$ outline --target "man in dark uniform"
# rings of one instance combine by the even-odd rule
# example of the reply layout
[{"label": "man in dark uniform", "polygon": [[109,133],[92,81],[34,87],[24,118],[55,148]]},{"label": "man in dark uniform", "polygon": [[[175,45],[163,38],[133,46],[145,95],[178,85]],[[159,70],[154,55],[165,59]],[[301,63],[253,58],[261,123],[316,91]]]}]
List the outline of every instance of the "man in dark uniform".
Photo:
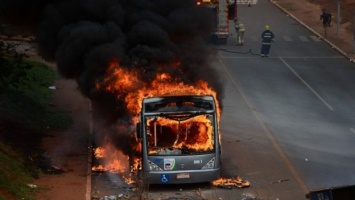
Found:
[{"label": "man in dark uniform", "polygon": [[262,33],[261,35],[262,41],[261,53],[261,57],[268,57],[271,45],[271,42],[273,42],[274,34],[270,30],[269,31],[270,27],[269,25],[265,25],[265,29]]},{"label": "man in dark uniform", "polygon": [[323,8],[322,13],[320,16],[320,21],[321,19],[323,23],[323,27],[325,27],[323,28],[330,27],[331,19],[332,17],[330,13],[325,9],[324,10]]}]

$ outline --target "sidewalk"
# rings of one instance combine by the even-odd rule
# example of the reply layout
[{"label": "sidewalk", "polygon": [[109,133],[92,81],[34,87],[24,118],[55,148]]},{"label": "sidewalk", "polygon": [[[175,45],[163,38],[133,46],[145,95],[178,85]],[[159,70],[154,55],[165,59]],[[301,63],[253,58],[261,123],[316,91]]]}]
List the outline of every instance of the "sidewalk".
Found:
[{"label": "sidewalk", "polygon": [[337,27],[336,19],[333,18],[332,26],[327,29],[327,37],[325,37],[324,29],[321,22],[319,18],[322,8],[321,6],[314,4],[309,3],[307,0],[298,0],[290,2],[290,0],[268,0],[272,3],[297,21],[331,46],[337,50],[346,57],[352,62],[355,62],[355,42],[353,34],[349,31],[344,28],[350,24],[343,24]]}]

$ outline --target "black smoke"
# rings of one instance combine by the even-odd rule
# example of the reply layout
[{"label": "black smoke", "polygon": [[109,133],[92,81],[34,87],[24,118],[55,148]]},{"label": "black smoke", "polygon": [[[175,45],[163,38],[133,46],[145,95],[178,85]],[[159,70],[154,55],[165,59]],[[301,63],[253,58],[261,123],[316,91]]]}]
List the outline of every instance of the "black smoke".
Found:
[{"label": "black smoke", "polygon": [[14,25],[30,31],[35,30],[41,20],[41,16],[44,9],[47,4],[52,2],[55,0],[0,0],[0,24],[10,25]]},{"label": "black smoke", "polygon": [[[84,95],[95,101],[109,101],[105,106],[108,111],[116,110],[118,115],[124,116],[125,112],[121,112],[125,107],[120,100],[93,89],[94,84],[102,80],[109,62],[113,59],[119,60],[121,65],[129,69],[134,68],[142,71],[140,79],[148,82],[159,72],[168,72],[175,77],[180,77],[184,82],[192,84],[199,80],[206,80],[222,97],[221,87],[215,73],[209,66],[209,58],[214,53],[206,43],[206,39],[214,29],[214,17],[212,11],[206,7],[196,6],[195,0],[61,0],[47,6],[44,13],[44,19],[39,29],[37,38],[40,45],[41,53],[45,58],[55,60],[59,71],[63,77],[77,80],[79,86]],[[181,61],[181,66],[179,70],[171,67],[171,63],[175,61]],[[165,63],[165,69],[157,68]]]},{"label": "black smoke", "polygon": [[[56,61],[59,72],[63,77],[76,80],[82,93],[91,99],[99,116],[110,124],[118,119],[123,120],[130,119],[124,103],[122,99],[118,99],[116,95],[94,89],[95,84],[101,82],[104,78],[109,62],[114,59],[119,61],[120,65],[127,69],[134,69],[140,72],[139,79],[147,84],[158,72],[166,72],[188,84],[193,84],[200,80],[206,80],[212,88],[217,91],[221,102],[223,91],[216,72],[209,66],[210,60],[214,53],[213,47],[209,46],[207,40],[215,27],[214,21],[215,17],[211,9],[196,5],[195,0],[57,0],[47,6],[43,14],[43,20],[39,27],[37,39],[40,47],[40,53],[44,58]],[[179,68],[172,67],[172,64],[177,61],[181,63]]]}]

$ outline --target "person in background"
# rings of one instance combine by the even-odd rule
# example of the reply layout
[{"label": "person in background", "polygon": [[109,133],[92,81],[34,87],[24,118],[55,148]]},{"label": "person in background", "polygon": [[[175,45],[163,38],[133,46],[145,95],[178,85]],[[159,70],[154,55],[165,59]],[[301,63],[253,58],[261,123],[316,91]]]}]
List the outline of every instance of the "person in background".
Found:
[{"label": "person in background", "polygon": [[320,21],[321,19],[323,23],[323,27],[325,27],[323,28],[330,27],[331,19],[332,16],[331,15],[326,9],[322,9],[322,14],[320,16]]},{"label": "person in background", "polygon": [[236,33],[238,33],[239,28],[238,25],[238,19],[236,18],[232,21],[234,21],[234,24]]},{"label": "person in background", "polygon": [[237,45],[243,45],[244,43],[244,39],[245,27],[244,23],[240,20],[236,20],[238,21],[236,23],[238,27],[237,38]]},{"label": "person in background", "polygon": [[273,43],[274,35],[272,31],[270,31],[270,27],[269,25],[265,25],[265,29],[262,33],[261,35],[262,41],[261,52],[260,56],[263,57],[268,57],[271,45],[272,41]]}]

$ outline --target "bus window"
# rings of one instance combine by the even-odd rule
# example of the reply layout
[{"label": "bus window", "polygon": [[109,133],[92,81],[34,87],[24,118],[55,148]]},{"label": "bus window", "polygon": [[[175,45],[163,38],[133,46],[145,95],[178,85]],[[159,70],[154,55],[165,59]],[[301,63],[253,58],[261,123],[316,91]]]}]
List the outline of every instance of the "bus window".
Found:
[{"label": "bus window", "polygon": [[193,154],[209,153],[214,150],[214,144],[213,127],[211,119],[213,120],[213,115],[187,115],[180,116],[174,115],[161,117],[148,117],[146,121],[146,127],[148,146],[148,151],[150,155],[170,155]]}]

